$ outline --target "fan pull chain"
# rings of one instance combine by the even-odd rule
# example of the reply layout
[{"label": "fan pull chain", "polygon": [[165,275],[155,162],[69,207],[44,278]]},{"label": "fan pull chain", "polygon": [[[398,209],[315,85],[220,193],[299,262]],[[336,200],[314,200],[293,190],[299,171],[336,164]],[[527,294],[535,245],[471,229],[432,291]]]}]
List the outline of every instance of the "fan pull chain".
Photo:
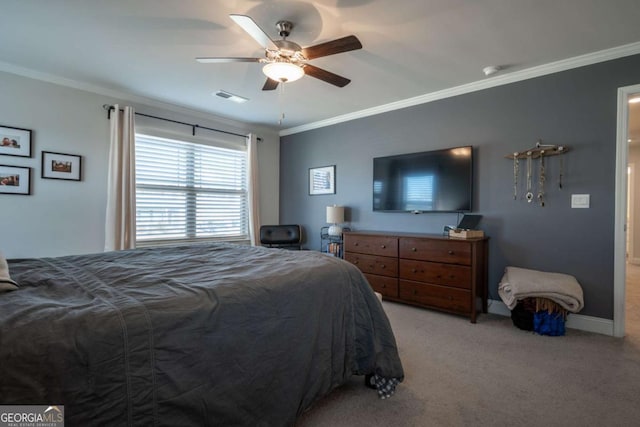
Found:
[{"label": "fan pull chain", "polygon": [[284,107],[284,87],[286,83],[282,81],[279,85],[279,95],[278,99],[280,114],[278,121],[278,125],[281,126],[285,118]]}]

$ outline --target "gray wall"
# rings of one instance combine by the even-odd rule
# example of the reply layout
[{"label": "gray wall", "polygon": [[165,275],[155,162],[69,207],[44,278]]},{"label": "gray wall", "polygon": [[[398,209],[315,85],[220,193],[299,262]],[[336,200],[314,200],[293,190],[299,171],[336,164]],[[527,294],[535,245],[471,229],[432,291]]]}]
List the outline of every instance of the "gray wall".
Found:
[{"label": "gray wall", "polygon": [[[280,223],[300,223],[306,228],[308,249],[319,249],[319,228],[325,224],[325,206],[336,204],[350,207],[350,226],[355,229],[441,233],[444,225],[457,223],[457,214],[372,213],[372,157],[467,145],[475,147],[474,212],[484,215],[480,226],[490,238],[489,279],[490,298],[498,300],[497,285],[507,265],[571,274],[576,277],[584,289],[585,307],[581,314],[613,319],[613,252],[617,87],[640,83],[640,56],[634,56],[493,88],[288,136],[281,138]],[[570,146],[572,151],[564,155],[564,189],[558,189],[559,156],[547,159],[546,207],[542,207],[520,200],[513,201],[513,163],[503,156],[532,147],[539,138],[545,143]],[[308,167],[337,165],[336,195],[309,196],[307,186]],[[571,193],[591,195],[591,209],[570,209]]]},{"label": "gray wall", "polygon": [[[0,211],[4,218],[0,223],[0,250],[9,258],[52,256],[98,252],[103,251],[109,140],[109,122],[102,105],[116,103],[132,105],[140,112],[242,133],[252,131],[249,125],[224,121],[211,116],[207,118],[193,116],[177,107],[176,111],[129,102],[50,83],[0,72],[0,125],[31,129],[33,141],[32,158],[0,156],[0,164],[28,167],[32,168],[32,196],[0,195]],[[260,194],[261,218],[264,223],[274,223],[278,221],[279,161],[279,137],[276,132],[258,131],[263,140],[258,147],[261,189]],[[81,182],[40,179],[40,154],[42,150],[82,155],[83,178]],[[174,131],[190,134],[191,128],[182,127]],[[163,126],[166,122],[153,121],[152,126]]]}]

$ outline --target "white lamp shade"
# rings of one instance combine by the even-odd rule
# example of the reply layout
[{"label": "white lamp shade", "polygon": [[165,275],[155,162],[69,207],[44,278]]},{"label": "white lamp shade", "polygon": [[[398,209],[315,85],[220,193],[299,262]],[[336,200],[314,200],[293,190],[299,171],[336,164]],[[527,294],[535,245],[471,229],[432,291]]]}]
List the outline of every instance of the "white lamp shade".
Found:
[{"label": "white lamp shade", "polygon": [[302,67],[288,62],[274,62],[266,64],[263,68],[263,73],[269,78],[278,82],[291,82],[300,79],[304,74]]},{"label": "white lamp shade", "polygon": [[332,224],[338,224],[344,222],[344,206],[327,206],[326,211],[326,222]]}]

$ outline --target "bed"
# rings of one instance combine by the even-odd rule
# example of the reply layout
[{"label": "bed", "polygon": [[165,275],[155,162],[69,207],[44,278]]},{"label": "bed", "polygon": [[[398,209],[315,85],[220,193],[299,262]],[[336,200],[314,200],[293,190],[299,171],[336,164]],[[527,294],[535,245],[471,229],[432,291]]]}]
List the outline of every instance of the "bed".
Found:
[{"label": "bed", "polygon": [[48,258],[9,260],[9,273],[20,289],[0,294],[0,404],[21,404],[64,405],[66,425],[149,425],[194,426],[215,425],[288,426],[313,404],[354,375],[375,375],[383,379],[402,381],[404,375],[391,327],[378,299],[358,269],[346,262],[314,251],[293,251],[220,243],[215,243]]}]

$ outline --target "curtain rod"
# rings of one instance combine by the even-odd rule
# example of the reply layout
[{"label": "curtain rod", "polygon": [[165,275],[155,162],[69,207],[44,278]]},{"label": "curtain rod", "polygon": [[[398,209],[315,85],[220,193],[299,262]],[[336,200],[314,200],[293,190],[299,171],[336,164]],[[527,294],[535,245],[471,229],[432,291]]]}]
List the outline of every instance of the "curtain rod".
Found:
[{"label": "curtain rod", "polygon": [[[192,136],[195,136],[196,129],[198,128],[216,132],[223,133],[240,137],[246,138],[246,135],[231,132],[218,129],[201,126],[197,124],[193,124],[189,123],[160,117],[137,112],[134,112],[134,114],[146,117],[188,126],[192,128]],[[112,105],[104,104],[103,107],[108,113],[108,119],[110,119],[111,111],[116,108]],[[257,137],[257,141],[262,141],[262,138]],[[125,110],[120,109],[121,112]]]}]

